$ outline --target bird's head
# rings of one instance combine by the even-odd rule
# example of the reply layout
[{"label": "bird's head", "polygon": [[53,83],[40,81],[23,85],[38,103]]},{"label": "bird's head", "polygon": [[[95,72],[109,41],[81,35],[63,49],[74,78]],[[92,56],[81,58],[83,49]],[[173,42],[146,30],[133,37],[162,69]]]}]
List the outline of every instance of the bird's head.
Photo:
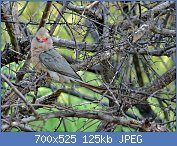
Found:
[{"label": "bird's head", "polygon": [[46,43],[50,40],[48,39],[52,39],[51,38],[47,30],[48,29],[46,29],[43,27],[41,27],[37,32],[35,38],[36,36],[36,40],[40,43]]},{"label": "bird's head", "polygon": [[41,27],[37,32],[35,36],[32,41],[32,47],[40,47],[48,49],[46,48],[50,49],[53,45],[53,42],[51,36],[49,34],[47,29],[43,27]]}]

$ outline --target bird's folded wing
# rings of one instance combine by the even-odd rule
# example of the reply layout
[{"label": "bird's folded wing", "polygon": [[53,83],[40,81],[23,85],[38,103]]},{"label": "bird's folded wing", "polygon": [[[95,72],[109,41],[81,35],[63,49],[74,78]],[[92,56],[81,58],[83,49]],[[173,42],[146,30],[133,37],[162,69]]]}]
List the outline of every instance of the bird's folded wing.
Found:
[{"label": "bird's folded wing", "polygon": [[42,52],[39,56],[40,61],[51,71],[57,72],[58,73],[62,75],[70,77],[74,79],[81,80],[80,76],[72,69],[70,65],[63,56],[62,57],[58,51],[54,49],[50,49],[50,50]]}]

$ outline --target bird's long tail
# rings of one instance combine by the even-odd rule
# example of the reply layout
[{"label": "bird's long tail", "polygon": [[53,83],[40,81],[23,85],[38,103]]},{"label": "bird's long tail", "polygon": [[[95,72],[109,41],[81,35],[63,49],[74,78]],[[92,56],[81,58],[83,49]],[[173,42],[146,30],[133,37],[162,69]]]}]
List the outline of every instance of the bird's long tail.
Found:
[{"label": "bird's long tail", "polygon": [[105,87],[95,86],[81,81],[77,81],[77,83],[78,83],[82,86],[89,89],[99,91],[104,91],[109,90]]}]

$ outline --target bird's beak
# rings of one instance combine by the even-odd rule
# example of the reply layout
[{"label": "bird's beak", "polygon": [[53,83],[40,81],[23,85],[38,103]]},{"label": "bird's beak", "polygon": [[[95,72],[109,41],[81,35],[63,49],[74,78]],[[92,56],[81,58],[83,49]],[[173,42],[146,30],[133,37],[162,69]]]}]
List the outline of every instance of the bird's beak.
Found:
[{"label": "bird's beak", "polygon": [[46,42],[47,42],[48,38],[44,37],[36,37],[36,40],[41,43]]}]

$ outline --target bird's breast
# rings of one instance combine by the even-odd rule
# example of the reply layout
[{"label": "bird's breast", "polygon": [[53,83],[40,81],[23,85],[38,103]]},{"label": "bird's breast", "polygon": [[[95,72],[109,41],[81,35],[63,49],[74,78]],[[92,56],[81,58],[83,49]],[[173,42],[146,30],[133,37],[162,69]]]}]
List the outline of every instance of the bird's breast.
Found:
[{"label": "bird's breast", "polygon": [[31,61],[35,69],[39,72],[46,72],[47,70],[47,69],[42,63],[39,58],[39,56],[44,50],[45,49],[38,47],[40,48],[35,49],[37,48],[33,48],[31,52]]}]

